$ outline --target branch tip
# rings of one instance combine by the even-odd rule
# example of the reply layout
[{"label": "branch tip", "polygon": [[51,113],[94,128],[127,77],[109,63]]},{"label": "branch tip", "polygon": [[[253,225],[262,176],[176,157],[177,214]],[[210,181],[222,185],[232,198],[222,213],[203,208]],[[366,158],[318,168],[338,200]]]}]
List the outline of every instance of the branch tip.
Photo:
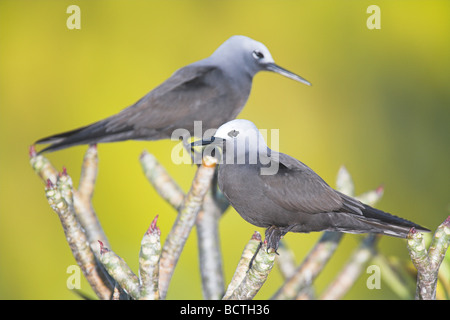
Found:
[{"label": "branch tip", "polygon": [[157,222],[159,215],[156,215],[148,229],[146,233],[148,234],[157,233],[159,236],[161,233],[159,227],[157,226]]},{"label": "branch tip", "polygon": [[376,188],[376,193],[380,194],[384,192],[384,184],[382,184]]},{"label": "branch tip", "polygon": [[65,177],[67,177],[68,176],[66,167],[64,165],[61,172],[58,172],[58,178]]},{"label": "branch tip", "polygon": [[261,234],[257,231],[256,230],[252,236],[251,240],[256,240],[260,242],[261,242]]},{"label": "branch tip", "polygon": [[204,156],[202,160],[202,165],[209,168],[213,168],[215,167],[217,163],[217,159],[213,157],[209,156]]},{"label": "branch tip", "polygon": [[29,148],[29,157],[32,158],[36,156],[37,154],[35,145],[31,145]]},{"label": "branch tip", "polygon": [[139,158],[140,158],[141,161],[148,153],[148,151],[147,150],[143,150],[142,153],[141,153]]},{"label": "branch tip", "polygon": [[450,214],[442,224],[448,227],[450,227]]},{"label": "branch tip", "polygon": [[50,179],[47,179],[46,183],[46,187],[47,189],[51,189],[54,188],[54,185]]},{"label": "branch tip", "polygon": [[154,229],[156,226],[157,220],[159,216],[160,215],[156,215],[154,219],[151,224],[151,228]]},{"label": "branch tip", "polygon": [[109,252],[109,249],[105,247],[102,241],[98,240],[100,247],[100,253],[101,255],[107,252]]}]

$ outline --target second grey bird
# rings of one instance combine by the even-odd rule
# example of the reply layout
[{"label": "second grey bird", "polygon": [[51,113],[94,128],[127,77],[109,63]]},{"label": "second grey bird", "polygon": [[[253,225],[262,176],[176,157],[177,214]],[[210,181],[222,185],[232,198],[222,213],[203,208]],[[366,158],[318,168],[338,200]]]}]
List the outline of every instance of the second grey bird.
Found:
[{"label": "second grey bird", "polygon": [[[264,44],[244,36],[233,36],[226,41],[209,57],[186,66],[178,70],[168,79],[131,106],[112,116],[87,126],[41,139],[35,143],[40,144],[52,144],[39,152],[53,151],[77,145],[128,140],[149,140],[170,139],[173,131],[180,128],[186,129],[190,136],[194,136],[194,121],[202,121],[202,134],[208,129],[215,129],[224,123],[235,118],[243,108],[250,94],[253,76],[260,71],[272,71],[308,85],[311,84],[301,77],[275,64],[270,52]],[[190,137],[183,137],[184,141]]]},{"label": "second grey bird", "polygon": [[[236,119],[224,124],[216,132],[211,140],[200,142],[204,145],[222,146],[222,163],[219,162],[218,183],[220,189],[239,214],[248,222],[259,227],[267,228],[266,237],[269,248],[277,249],[280,238],[289,232],[337,231],[351,233],[378,233],[405,238],[412,227],[427,233],[429,230],[409,221],[374,208],[333,189],[318,175],[311,169],[300,161],[285,154],[276,152],[268,148],[262,135],[254,124],[247,120]],[[194,146],[200,143],[194,142]]]}]

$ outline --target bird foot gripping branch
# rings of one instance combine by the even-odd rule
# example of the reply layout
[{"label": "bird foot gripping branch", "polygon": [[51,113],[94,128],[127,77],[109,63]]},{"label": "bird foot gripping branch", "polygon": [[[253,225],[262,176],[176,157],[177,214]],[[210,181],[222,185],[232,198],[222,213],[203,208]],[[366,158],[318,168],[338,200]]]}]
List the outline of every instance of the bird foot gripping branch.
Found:
[{"label": "bird foot gripping branch", "polygon": [[284,236],[292,227],[281,228],[274,226],[272,226],[265,230],[265,238],[264,242],[267,246],[267,250],[271,250],[270,251],[275,253],[278,255],[277,251],[279,246],[280,241]]}]

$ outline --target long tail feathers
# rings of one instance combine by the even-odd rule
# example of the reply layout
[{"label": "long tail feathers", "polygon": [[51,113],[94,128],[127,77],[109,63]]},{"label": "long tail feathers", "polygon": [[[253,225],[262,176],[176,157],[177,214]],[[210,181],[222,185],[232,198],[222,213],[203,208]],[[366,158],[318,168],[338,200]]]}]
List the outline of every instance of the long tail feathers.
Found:
[{"label": "long tail feathers", "polygon": [[133,130],[129,127],[123,127],[117,130],[111,130],[108,126],[108,121],[103,120],[84,127],[51,136],[41,139],[35,142],[37,144],[44,144],[51,143],[51,145],[39,151],[39,154],[45,152],[50,152],[66,148],[77,145],[86,144],[92,144],[102,142],[108,142],[128,140],[133,138]]},{"label": "long tail feathers", "polygon": [[363,216],[354,216],[359,220],[371,226],[374,230],[373,232],[381,233],[397,237],[405,238],[412,227],[421,232],[430,232],[430,230],[412,222],[371,207],[365,204],[365,208],[363,211]]}]

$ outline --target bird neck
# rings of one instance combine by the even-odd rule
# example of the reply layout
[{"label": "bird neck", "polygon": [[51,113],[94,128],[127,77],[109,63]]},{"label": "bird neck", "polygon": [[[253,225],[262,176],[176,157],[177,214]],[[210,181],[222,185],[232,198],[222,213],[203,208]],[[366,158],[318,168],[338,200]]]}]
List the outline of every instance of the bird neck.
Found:
[{"label": "bird neck", "polygon": [[263,137],[260,135],[253,139],[234,139],[227,142],[223,149],[222,159],[223,163],[228,164],[263,164],[268,162],[271,156],[272,152],[270,148],[266,144]]}]

